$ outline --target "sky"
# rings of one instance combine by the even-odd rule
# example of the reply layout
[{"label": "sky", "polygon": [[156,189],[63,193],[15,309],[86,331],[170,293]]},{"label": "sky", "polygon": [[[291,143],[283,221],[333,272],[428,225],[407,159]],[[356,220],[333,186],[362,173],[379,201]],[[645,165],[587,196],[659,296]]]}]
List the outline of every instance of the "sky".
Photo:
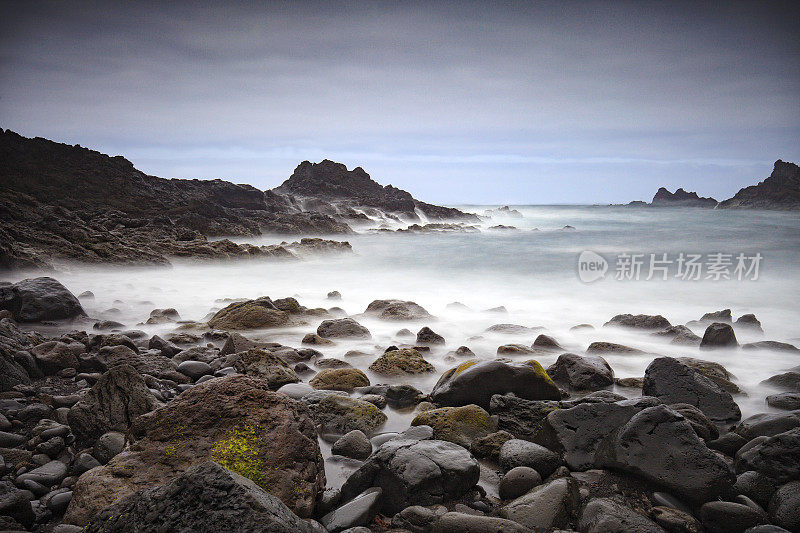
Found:
[{"label": "sky", "polygon": [[127,157],[142,171],[164,177],[221,178],[266,189],[279,185],[302,160],[318,161],[326,158],[364,168],[376,181],[406,189],[419,199],[440,204],[529,204],[620,203],[651,198],[659,186],[680,187],[722,200],[768,176],[776,158],[800,163],[800,4],[793,2],[468,2],[230,2],[37,2],[0,0],[0,126],[27,136],[38,136]]}]

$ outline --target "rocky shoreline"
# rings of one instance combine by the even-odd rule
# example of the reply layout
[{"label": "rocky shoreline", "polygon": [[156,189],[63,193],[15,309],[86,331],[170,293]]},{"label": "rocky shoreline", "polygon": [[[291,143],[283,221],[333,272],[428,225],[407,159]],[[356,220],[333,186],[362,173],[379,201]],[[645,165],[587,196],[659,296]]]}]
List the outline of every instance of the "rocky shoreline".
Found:
[{"label": "rocky shoreline", "polygon": [[[602,326],[685,347],[686,357],[668,357],[609,342],[593,342],[581,353],[539,328],[499,323],[484,333],[534,341],[498,345],[495,357],[477,357],[468,346],[455,346],[436,332],[436,318],[416,302],[376,299],[361,314],[344,315],[337,291],[329,293],[330,307],[308,308],[292,297],[229,301],[199,321],[183,320],[175,309],[154,309],[138,327],[88,315],[90,295],[75,296],[52,277],[0,285],[0,530],[41,532],[195,530],[350,532],[576,531],[585,532],[772,532],[800,530],[800,367],[791,367],[765,381],[764,412],[743,418],[737,401],[744,393],[724,365],[704,359],[704,354],[728,350],[800,354],[792,344],[770,340],[741,343],[736,337],[761,335],[761,322],[752,314],[735,317],[729,310],[709,313],[695,321],[674,325],[662,316],[619,314]],[[321,351],[354,342],[372,343],[369,319],[398,325],[394,344],[334,358]],[[619,355],[650,356],[650,363],[640,378],[618,378],[608,360]],[[272,333],[287,330],[303,332],[294,346],[276,342]],[[155,325],[165,328],[162,336],[141,331]],[[436,367],[431,360],[448,362],[448,368]]]}]

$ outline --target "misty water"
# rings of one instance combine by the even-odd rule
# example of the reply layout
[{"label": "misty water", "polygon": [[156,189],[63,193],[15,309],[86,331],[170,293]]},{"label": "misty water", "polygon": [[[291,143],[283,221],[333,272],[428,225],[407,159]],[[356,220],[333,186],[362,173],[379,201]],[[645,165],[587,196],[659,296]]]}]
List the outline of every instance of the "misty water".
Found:
[{"label": "misty water", "polygon": [[[341,358],[366,372],[373,384],[392,381],[371,373],[367,367],[389,345],[413,342],[395,335],[403,327],[415,332],[426,324],[446,339],[447,344],[423,355],[438,369],[436,374],[402,379],[428,393],[442,372],[458,363],[447,353],[465,344],[481,359],[495,358],[500,344],[518,343],[530,346],[537,334],[511,335],[485,332],[490,325],[504,323],[541,327],[568,351],[581,353],[594,341],[611,341],[644,350],[648,355],[605,355],[617,377],[641,376],[654,355],[689,356],[723,363],[746,394],[735,396],[744,416],[771,410],[763,400],[771,391],[758,384],[772,375],[800,365],[800,354],[736,349],[703,351],[695,347],[677,346],[648,333],[601,327],[616,313],[661,314],[675,325],[698,319],[705,313],[730,307],[735,317],[754,312],[764,328],[764,335],[736,330],[740,344],[765,339],[800,344],[800,315],[797,300],[800,290],[800,218],[794,213],[725,210],[628,208],[624,207],[521,206],[522,218],[497,214],[479,224],[482,232],[454,233],[416,233],[376,232],[365,226],[348,238],[356,254],[307,258],[301,261],[184,262],[169,268],[137,268],[69,266],[54,276],[76,294],[92,290],[97,299],[83,302],[90,316],[111,318],[151,334],[169,334],[175,325],[142,325],[153,308],[175,307],[183,319],[200,320],[225,305],[220,299],[295,296],[305,307],[340,307],[372,331],[371,341],[339,341],[333,346],[314,346],[327,357]],[[615,256],[623,252],[675,256],[682,253],[762,254],[757,280],[691,280],[675,278],[646,280],[646,264],[640,280],[615,280]],[[419,323],[389,322],[359,315],[373,299],[415,300],[437,318]],[[603,255],[610,263],[605,279],[583,283],[577,275],[577,259],[584,249]],[[302,336],[315,330],[321,318],[292,328],[247,333],[252,337],[299,347]],[[387,410],[386,431],[405,430],[414,414]],[[350,467],[328,463],[329,485],[344,477]],[[258,244],[275,244],[287,237],[264,236],[259,240],[239,239]],[[560,352],[534,356],[547,368]],[[483,215],[491,206],[462,206],[466,210]],[[332,289],[342,293],[340,302],[325,299]],[[593,324],[594,330],[570,331],[574,325]],[[369,355],[344,358],[348,350],[359,350]],[[517,227],[518,231],[488,229],[499,224]],[[635,389],[616,389],[621,395],[636,395]],[[447,307],[452,302],[463,302],[469,309]],[[509,313],[484,312],[503,305]],[[120,310],[112,316],[103,312],[112,307]],[[401,227],[408,225],[389,221],[388,226]],[[702,336],[702,325],[692,330]],[[322,444],[327,457],[330,446]]]}]

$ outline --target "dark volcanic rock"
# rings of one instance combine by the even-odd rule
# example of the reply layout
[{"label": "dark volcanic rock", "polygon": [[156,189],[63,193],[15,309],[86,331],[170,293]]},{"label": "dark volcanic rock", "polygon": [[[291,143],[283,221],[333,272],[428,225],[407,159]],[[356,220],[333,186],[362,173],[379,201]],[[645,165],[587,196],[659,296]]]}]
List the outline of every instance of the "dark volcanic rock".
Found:
[{"label": "dark volcanic rock", "polygon": [[782,482],[800,480],[800,427],[769,437],[762,442],[748,449],[740,454],[736,462],[736,471],[740,473],[752,470],[760,473],[772,479]]},{"label": "dark volcanic rock", "polygon": [[654,360],[646,369],[642,392],[645,395],[657,397],[668,404],[679,403],[689,404],[699,408],[709,419],[719,422],[729,422],[738,420],[741,416],[741,411],[730,394],[718,387],[715,383],[692,368],[674,358],[666,357],[661,357]]},{"label": "dark volcanic rock", "polygon": [[408,321],[415,320],[429,319],[433,317],[421,306],[412,301],[392,300],[373,300],[366,309],[365,313],[378,315],[381,319],[388,320],[406,320]]},{"label": "dark volcanic rock", "polygon": [[37,322],[45,320],[69,319],[86,315],[77,298],[58,281],[50,277],[40,277],[38,278],[28,279],[12,284],[4,285],[0,284],[0,310],[9,310],[18,322]]},{"label": "dark volcanic rock", "polygon": [[732,198],[720,202],[719,208],[744,208],[789,210],[800,209],[800,168],[796,164],[777,160],[770,176],[758,184],[740,189]]},{"label": "dark volcanic rock", "polygon": [[709,325],[706,329],[700,344],[700,349],[709,349],[739,346],[733,329],[730,324],[716,322]]},{"label": "dark volcanic rock", "polygon": [[595,390],[614,385],[614,373],[610,366],[601,356],[581,356],[576,354],[566,353],[559,356],[556,362],[548,368],[547,372],[555,382],[564,384],[575,390]]},{"label": "dark volcanic rock", "polygon": [[614,326],[639,329],[652,330],[659,330],[667,328],[671,326],[670,322],[661,315],[642,315],[622,314],[615,316],[603,325],[606,326]]},{"label": "dark volcanic rock", "polygon": [[371,335],[368,329],[351,318],[325,320],[317,327],[317,334],[324,338],[341,338],[370,339]]},{"label": "dark volcanic rock", "polygon": [[715,208],[718,202],[714,198],[708,197],[699,197],[696,192],[687,192],[682,188],[678,188],[675,193],[671,193],[665,188],[661,186],[653,198],[651,205],[655,207],[694,207]]},{"label": "dark volcanic rock", "polygon": [[280,500],[267,492],[250,480],[226,469],[214,462],[208,461],[194,466],[167,484],[145,489],[129,496],[96,514],[84,530],[88,533],[104,533],[159,530],[168,531],[242,531],[272,533],[310,533],[314,531],[311,525],[299,518]]}]

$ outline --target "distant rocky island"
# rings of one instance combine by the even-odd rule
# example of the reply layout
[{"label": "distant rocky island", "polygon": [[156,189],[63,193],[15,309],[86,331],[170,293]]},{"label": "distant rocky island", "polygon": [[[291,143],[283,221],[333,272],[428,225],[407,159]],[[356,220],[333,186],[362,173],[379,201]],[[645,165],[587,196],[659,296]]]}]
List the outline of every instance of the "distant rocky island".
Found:
[{"label": "distant rocky island", "polygon": [[707,197],[699,197],[696,192],[688,192],[680,187],[672,194],[665,187],[660,187],[650,203],[639,201],[630,202],[627,206],[638,207],[689,207],[712,208],[740,208],[782,210],[793,210],[800,209],[800,168],[796,164],[777,160],[774,165],[772,173],[769,177],[755,185],[740,189],[732,198],[719,202],[713,198]]},{"label": "distant rocky island", "polygon": [[264,247],[240,244],[219,237],[254,237],[265,233],[296,236],[343,235],[354,233],[350,225],[367,219],[367,215],[418,222],[421,216],[431,220],[477,221],[477,216],[415,200],[409,192],[376,183],[361,167],[348,171],[344,164],[326,160],[319,163],[302,162],[278,189],[262,191],[249,185],[219,180],[163,179],[140,172],[123,156],[112,157],[77,145],[73,146],[39,138],[27,138],[9,130],[0,130],[0,270],[50,266],[54,260],[74,260],[90,263],[113,263],[134,265],[167,264],[170,257],[222,258],[260,256],[288,257],[317,248],[327,251],[350,248],[320,239],[304,239],[291,245]]}]

